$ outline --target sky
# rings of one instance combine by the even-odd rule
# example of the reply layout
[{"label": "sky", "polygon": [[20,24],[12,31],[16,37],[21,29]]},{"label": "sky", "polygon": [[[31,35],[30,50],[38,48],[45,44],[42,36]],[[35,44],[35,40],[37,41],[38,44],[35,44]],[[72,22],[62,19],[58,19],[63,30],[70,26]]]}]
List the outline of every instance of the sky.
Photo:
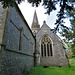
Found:
[{"label": "sky", "polygon": [[[44,19],[45,20],[48,26],[53,29],[55,27],[54,23],[56,22],[57,16],[56,15],[59,10],[60,9],[58,5],[57,6],[57,11],[50,12],[52,13],[50,15],[46,14],[45,15],[46,9],[44,9],[44,8],[41,3],[39,7],[32,7],[32,5],[31,4],[27,2],[27,0],[24,1],[19,5],[19,7],[23,15],[29,26],[30,28],[33,20],[33,16],[36,9],[36,11],[37,15],[40,26],[44,25],[43,24]],[[66,23],[64,24],[69,26],[70,24],[71,23],[67,20],[69,19],[65,19],[65,21]]]},{"label": "sky", "polygon": [[36,11],[37,15],[40,26],[42,26],[43,22],[43,21],[47,19],[47,14],[43,14],[47,11],[44,9],[45,8],[40,5],[39,7],[32,7],[32,5],[28,3],[27,2],[27,1],[24,2],[22,2],[19,6],[23,15],[27,22],[30,27],[31,27],[32,22],[33,20],[33,16],[36,9]]},{"label": "sky", "polygon": [[[46,14],[45,15],[46,9],[44,9],[44,8],[41,3],[39,7],[32,7],[32,5],[31,4],[27,2],[27,0],[24,1],[26,2],[23,1],[19,6],[20,9],[22,13],[30,28],[31,28],[31,25],[32,23],[35,10],[36,10],[37,15],[40,26],[44,25],[43,24],[44,19],[45,20],[47,25],[51,28],[53,29],[55,27],[54,23],[55,24],[57,17],[56,15],[59,10],[60,9],[58,5],[56,6],[57,8],[57,10],[50,13],[50,15]],[[70,26],[70,23],[68,18],[63,21],[65,21],[65,25]]]}]

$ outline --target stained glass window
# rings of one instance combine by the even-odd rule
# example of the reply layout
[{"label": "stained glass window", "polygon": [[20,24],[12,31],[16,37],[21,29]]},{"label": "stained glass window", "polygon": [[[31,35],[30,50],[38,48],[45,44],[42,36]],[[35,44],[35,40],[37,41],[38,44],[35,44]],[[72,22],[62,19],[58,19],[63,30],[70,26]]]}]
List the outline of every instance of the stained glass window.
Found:
[{"label": "stained glass window", "polygon": [[44,54],[46,57],[46,45],[44,43]]},{"label": "stained glass window", "polygon": [[43,44],[41,44],[41,54],[43,57]]},{"label": "stained glass window", "polygon": [[52,57],[52,44],[50,44],[50,49],[51,55]]},{"label": "stained glass window", "polygon": [[48,35],[44,35],[44,36],[41,41],[41,55],[42,57],[46,56],[44,57],[48,56],[52,56],[53,55],[52,52],[52,44],[51,40]]},{"label": "stained glass window", "polygon": [[49,57],[49,45],[47,43],[47,51]]}]

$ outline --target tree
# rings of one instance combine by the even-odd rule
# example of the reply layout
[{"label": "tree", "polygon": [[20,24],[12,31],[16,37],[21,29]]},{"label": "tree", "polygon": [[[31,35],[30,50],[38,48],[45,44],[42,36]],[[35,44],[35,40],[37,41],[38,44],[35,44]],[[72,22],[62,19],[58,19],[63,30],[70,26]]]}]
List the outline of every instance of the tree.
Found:
[{"label": "tree", "polygon": [[69,29],[62,29],[62,33],[61,31],[62,36],[64,36],[67,40],[72,42],[72,51],[75,55],[75,9],[71,10],[73,11],[68,11],[67,16],[70,18],[71,26]]},{"label": "tree", "polygon": [[[60,10],[57,15],[58,17],[58,19],[57,19],[55,24],[56,26],[55,30],[54,28],[55,33],[57,29],[58,31],[60,27],[64,27],[66,28],[68,27],[64,26],[63,22],[64,23],[63,19],[65,18],[65,11],[66,13],[68,9],[70,11],[74,8],[70,5],[73,5],[70,3],[75,2],[74,0],[27,0],[28,2],[32,4],[32,6],[34,6],[38,7],[41,2],[43,1],[42,5],[43,5],[45,9],[47,9],[46,15],[47,14],[51,15],[50,14],[50,12],[53,12],[51,11],[56,10],[56,4],[59,4],[60,8]],[[0,0],[0,2],[2,2],[4,8],[12,6],[14,6],[15,1],[19,4],[20,3],[25,0]]]},{"label": "tree", "polygon": [[[45,13],[50,15],[50,11],[51,12],[54,10],[56,10],[56,4],[59,4],[60,8],[60,10],[57,15],[58,19],[57,19],[55,24],[56,26],[54,30],[55,34],[58,30],[59,32],[60,27],[62,31],[62,36],[65,36],[68,40],[72,40],[73,44],[73,49],[75,52],[74,48],[75,50],[74,44],[75,46],[75,10],[74,12],[75,9],[73,5],[73,4],[75,1],[75,0],[43,0],[43,2],[42,4],[47,11],[47,12]],[[4,8],[12,6],[13,8],[15,1],[18,3],[18,4],[22,2],[23,1],[25,0],[1,0],[0,1],[1,2],[2,2]],[[38,7],[39,5],[42,1],[42,0],[27,0],[28,2],[32,4],[32,6],[34,6]],[[69,28],[66,26],[64,26],[64,21],[62,21],[66,18],[67,18],[70,17],[73,19],[70,19],[71,24],[71,28]]]}]

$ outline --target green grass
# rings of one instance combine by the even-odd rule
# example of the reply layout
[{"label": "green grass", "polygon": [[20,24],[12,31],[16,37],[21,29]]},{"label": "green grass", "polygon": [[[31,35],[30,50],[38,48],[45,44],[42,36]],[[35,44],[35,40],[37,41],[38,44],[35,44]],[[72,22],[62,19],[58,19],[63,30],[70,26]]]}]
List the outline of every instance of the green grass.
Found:
[{"label": "green grass", "polygon": [[52,67],[44,68],[41,66],[32,68],[28,73],[27,75],[74,75],[75,73],[75,58],[69,60],[70,62],[71,67]]},{"label": "green grass", "polygon": [[75,58],[72,58],[70,59],[69,60],[70,65],[75,67]]}]

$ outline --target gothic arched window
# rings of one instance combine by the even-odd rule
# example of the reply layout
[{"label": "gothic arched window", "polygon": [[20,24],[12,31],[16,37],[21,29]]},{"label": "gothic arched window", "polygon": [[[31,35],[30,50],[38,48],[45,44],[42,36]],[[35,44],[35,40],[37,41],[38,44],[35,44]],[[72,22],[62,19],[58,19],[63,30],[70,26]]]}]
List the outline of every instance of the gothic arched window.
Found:
[{"label": "gothic arched window", "polygon": [[44,35],[44,36],[41,41],[41,54],[42,58],[44,55],[45,57],[48,56],[53,56],[52,49],[52,42],[49,37],[48,35]]}]

